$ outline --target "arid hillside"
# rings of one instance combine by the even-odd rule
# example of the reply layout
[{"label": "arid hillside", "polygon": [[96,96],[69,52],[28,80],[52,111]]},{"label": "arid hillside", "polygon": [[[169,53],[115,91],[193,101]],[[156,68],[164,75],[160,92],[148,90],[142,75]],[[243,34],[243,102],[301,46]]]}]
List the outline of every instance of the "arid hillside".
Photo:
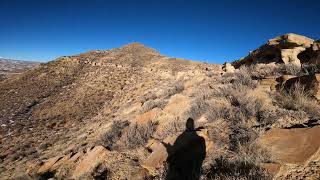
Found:
[{"label": "arid hillside", "polygon": [[164,56],[155,50],[138,43],[134,43],[115,49],[89,52],[73,56],[62,57],[48,63],[38,65],[25,72],[8,77],[0,82],[0,179],[134,179],[178,179],[189,175],[196,179],[320,179],[320,144],[316,137],[320,137],[319,71],[320,53],[319,42],[296,34],[289,34],[272,39],[243,59],[222,65],[197,62]]},{"label": "arid hillside", "polygon": [[33,67],[39,64],[40,63],[28,61],[13,60],[9,59],[0,58],[0,81],[8,77],[8,76],[24,72],[24,71]]}]

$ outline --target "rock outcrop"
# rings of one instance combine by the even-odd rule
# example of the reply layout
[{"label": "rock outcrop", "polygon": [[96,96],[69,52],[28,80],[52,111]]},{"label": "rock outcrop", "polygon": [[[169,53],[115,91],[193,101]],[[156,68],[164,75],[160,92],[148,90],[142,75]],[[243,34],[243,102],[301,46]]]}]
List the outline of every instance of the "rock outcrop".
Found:
[{"label": "rock outcrop", "polygon": [[224,63],[223,67],[221,68],[227,73],[234,73],[235,72],[235,68],[230,64],[232,63]]},{"label": "rock outcrop", "polygon": [[[268,163],[261,165],[270,172],[275,175],[275,178],[284,179],[294,179],[303,177],[310,179],[319,178],[320,173],[319,164],[315,163],[320,160],[320,142],[318,138],[320,135],[320,126],[316,126],[311,128],[303,128],[281,129],[273,129],[267,132],[259,138],[260,143],[269,150],[274,160],[280,163]],[[305,176],[308,172],[309,176]]]},{"label": "rock outcrop", "polygon": [[268,43],[262,46],[256,50],[252,52],[246,57],[237,61],[233,62],[232,64],[236,69],[243,65],[248,65],[260,63],[273,63],[271,62],[289,64],[299,66],[303,63],[309,63],[318,64],[319,58],[319,47],[318,43],[311,39],[307,37],[291,33],[288,34],[284,35],[269,40]]},{"label": "rock outcrop", "polygon": [[281,129],[273,129],[267,132],[260,137],[260,141],[263,145],[269,149],[275,159],[284,164],[288,163],[293,164],[306,164],[311,161],[320,158],[319,154],[320,148],[320,142],[317,137],[320,137],[320,127],[317,126],[312,128],[303,128]]}]

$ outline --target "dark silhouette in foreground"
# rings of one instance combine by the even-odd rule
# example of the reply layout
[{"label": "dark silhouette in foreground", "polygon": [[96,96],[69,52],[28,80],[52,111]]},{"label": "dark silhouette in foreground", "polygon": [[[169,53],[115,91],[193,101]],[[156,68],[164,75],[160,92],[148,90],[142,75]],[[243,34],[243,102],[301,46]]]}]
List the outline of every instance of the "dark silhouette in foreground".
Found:
[{"label": "dark silhouette in foreground", "polygon": [[206,151],[205,140],[204,138],[197,135],[196,131],[200,129],[194,129],[194,119],[188,118],[186,125],[186,130],[180,135],[178,137],[173,145],[162,143],[165,145],[168,155],[167,161],[168,165],[168,169],[166,179],[171,180],[197,180],[200,178],[200,174],[202,163],[206,155]]}]

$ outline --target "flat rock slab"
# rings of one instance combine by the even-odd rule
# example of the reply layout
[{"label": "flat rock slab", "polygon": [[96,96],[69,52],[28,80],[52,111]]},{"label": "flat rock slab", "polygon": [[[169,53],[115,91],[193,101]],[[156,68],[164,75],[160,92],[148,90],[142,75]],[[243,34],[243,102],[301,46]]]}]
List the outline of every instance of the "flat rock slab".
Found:
[{"label": "flat rock slab", "polygon": [[91,150],[90,150],[78,165],[73,173],[73,177],[74,179],[78,179],[87,174],[92,172],[98,165],[104,161],[106,157],[109,152],[108,150],[101,146],[96,146]]},{"label": "flat rock slab", "polygon": [[305,128],[283,129],[273,129],[267,132],[261,136],[259,140],[263,146],[264,146],[271,152],[272,156],[278,160],[282,163],[301,164],[307,163],[311,160],[319,159],[320,143],[320,125],[312,128]]}]

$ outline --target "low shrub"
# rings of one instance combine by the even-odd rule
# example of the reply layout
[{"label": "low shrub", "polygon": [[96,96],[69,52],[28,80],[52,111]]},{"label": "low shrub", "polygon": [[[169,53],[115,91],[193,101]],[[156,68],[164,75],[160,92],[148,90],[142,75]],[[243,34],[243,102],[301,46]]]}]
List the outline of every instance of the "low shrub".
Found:
[{"label": "low shrub", "polygon": [[244,145],[252,143],[258,136],[258,134],[251,128],[245,126],[244,124],[239,123],[237,124],[231,125],[230,130],[231,128],[231,133],[229,136],[229,149],[232,151],[238,151],[240,147],[243,147]]},{"label": "low shrub", "polygon": [[209,179],[228,179],[232,180],[241,179],[249,179],[247,180],[256,179],[267,180],[272,179],[272,176],[269,174],[263,169],[249,160],[244,158],[242,159],[233,159],[225,157],[220,157],[216,159],[215,158],[214,162],[209,170],[210,171],[206,173],[206,177]]},{"label": "low shrub", "polygon": [[251,75],[253,78],[254,79],[259,79],[264,78],[270,76],[278,76],[282,74],[282,66],[277,64],[270,63],[268,64],[255,64],[248,66],[248,70]]},{"label": "low shrub", "polygon": [[141,112],[142,113],[146,112],[152,109],[157,108],[163,109],[167,104],[168,102],[168,100],[162,99],[153,99],[155,100],[150,100],[146,102],[142,105]]},{"label": "low shrub", "polygon": [[155,135],[155,138],[162,140],[170,136],[175,135],[184,131],[186,127],[186,122],[179,119],[181,118],[177,117],[165,123]]},{"label": "low shrub", "polygon": [[128,126],[129,126],[129,122],[127,121],[123,121],[117,120],[113,122],[109,131],[108,131],[101,137],[101,141],[103,146],[109,149],[113,149],[114,143],[118,140],[119,140],[122,134],[122,130]]},{"label": "low shrub", "polygon": [[297,76],[302,75],[301,72],[302,74],[301,70],[301,66],[300,66],[293,64],[283,64],[281,67],[283,72],[286,74],[290,75],[294,75]]},{"label": "low shrub", "polygon": [[320,107],[316,100],[310,97],[310,96],[303,86],[298,83],[296,83],[291,89],[287,90],[283,89],[275,95],[275,101],[277,105],[283,108],[290,110],[299,111],[303,111],[307,113],[311,118],[319,118],[320,116]]},{"label": "low shrub", "polygon": [[149,122],[145,124],[141,124],[135,123],[131,125],[126,129],[121,137],[122,143],[123,141],[124,146],[131,149],[139,147],[147,143],[147,142],[153,134],[155,131],[158,124],[159,123],[153,122]]},{"label": "low shrub", "polygon": [[165,98],[167,98],[175,94],[182,92],[184,90],[184,86],[183,82],[179,81],[174,82],[171,86],[169,86],[167,87],[162,95]]},{"label": "low shrub", "polygon": [[235,77],[232,83],[233,85],[237,87],[238,86],[246,86],[251,88],[255,88],[257,84],[256,81],[253,80],[250,73],[250,69],[246,66],[242,66],[239,70],[234,73],[235,75]]},{"label": "low shrub", "polygon": [[320,65],[312,64],[304,64],[303,63],[302,68],[303,75],[310,75],[315,74],[320,72]]}]

